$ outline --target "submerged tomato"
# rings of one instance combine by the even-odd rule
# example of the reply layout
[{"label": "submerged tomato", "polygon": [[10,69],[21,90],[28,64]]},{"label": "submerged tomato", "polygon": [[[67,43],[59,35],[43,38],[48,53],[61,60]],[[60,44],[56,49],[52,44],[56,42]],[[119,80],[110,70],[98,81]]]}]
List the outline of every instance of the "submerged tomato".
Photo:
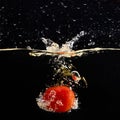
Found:
[{"label": "submerged tomato", "polygon": [[43,95],[43,99],[49,103],[47,106],[46,106],[49,111],[60,112],[65,112],[69,111],[72,107],[75,99],[75,95],[74,93],[69,87],[65,86],[55,86],[47,88]]}]

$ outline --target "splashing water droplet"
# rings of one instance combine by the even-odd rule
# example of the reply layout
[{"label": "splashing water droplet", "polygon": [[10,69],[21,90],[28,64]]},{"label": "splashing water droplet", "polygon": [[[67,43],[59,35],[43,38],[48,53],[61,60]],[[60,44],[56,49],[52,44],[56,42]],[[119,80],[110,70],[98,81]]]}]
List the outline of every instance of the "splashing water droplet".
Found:
[{"label": "splashing water droplet", "polygon": [[46,50],[51,52],[55,51],[58,51],[59,49],[59,45],[51,40],[49,39],[41,38],[43,43],[46,45]]}]

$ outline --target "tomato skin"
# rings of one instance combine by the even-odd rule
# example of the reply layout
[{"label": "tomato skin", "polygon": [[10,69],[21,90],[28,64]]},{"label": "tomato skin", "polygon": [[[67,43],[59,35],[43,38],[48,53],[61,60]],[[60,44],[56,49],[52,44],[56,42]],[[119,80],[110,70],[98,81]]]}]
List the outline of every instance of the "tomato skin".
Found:
[{"label": "tomato skin", "polygon": [[75,80],[77,80],[77,77],[74,75],[72,75],[72,79]]},{"label": "tomato skin", "polygon": [[65,86],[55,86],[47,88],[43,95],[43,99],[50,102],[50,104],[46,107],[49,109],[51,109],[55,112],[65,112],[69,111],[72,107],[74,103],[75,98],[75,94],[74,93],[69,87]]}]

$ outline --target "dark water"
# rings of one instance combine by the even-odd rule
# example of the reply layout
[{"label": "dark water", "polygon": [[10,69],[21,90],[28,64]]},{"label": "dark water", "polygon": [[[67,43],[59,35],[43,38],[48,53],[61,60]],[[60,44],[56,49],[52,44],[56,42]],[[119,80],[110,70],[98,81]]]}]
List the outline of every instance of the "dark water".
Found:
[{"label": "dark water", "polygon": [[47,112],[40,109],[39,108],[36,103],[35,98],[38,97],[39,92],[47,86],[44,84],[47,84],[52,81],[48,78],[49,68],[50,67],[48,63],[50,57],[45,56],[37,57],[33,57],[29,56],[27,51],[10,51],[8,52],[0,52],[0,64],[1,86],[5,86],[2,89],[2,94],[3,94],[2,98],[4,105],[4,109],[7,116],[10,112],[13,118],[15,118],[15,114],[17,117],[26,118],[40,119],[51,120],[55,120],[57,119],[62,120],[85,119],[89,118],[90,119],[96,118],[94,114],[98,114],[101,118],[104,117],[104,114],[108,114],[108,117],[112,115],[109,113],[119,113],[120,103],[120,93],[119,95],[120,87],[120,55],[118,51],[111,51],[104,53],[89,55],[81,58],[77,57],[72,59],[74,64],[77,68],[80,73],[83,74],[86,79],[88,83],[88,88],[78,88],[77,93],[81,102],[79,109],[75,110],[73,110],[69,113],[60,114]]}]

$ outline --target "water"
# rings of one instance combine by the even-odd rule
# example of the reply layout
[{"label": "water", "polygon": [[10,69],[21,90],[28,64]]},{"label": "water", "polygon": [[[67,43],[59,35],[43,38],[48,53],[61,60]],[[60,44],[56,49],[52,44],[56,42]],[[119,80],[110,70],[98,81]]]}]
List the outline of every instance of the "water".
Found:
[{"label": "water", "polygon": [[[46,88],[49,88],[51,86],[58,86],[65,85],[69,87],[75,91],[76,97],[74,101],[74,105],[70,108],[73,109],[80,109],[80,103],[82,104],[80,100],[78,98],[78,89],[82,88],[86,88],[89,86],[87,81],[84,76],[81,75],[76,68],[73,63],[71,58],[77,57],[82,58],[83,56],[87,56],[87,55],[96,53],[99,54],[101,50],[102,51],[120,51],[120,49],[118,48],[94,48],[78,50],[73,50],[74,44],[78,41],[81,36],[85,35],[83,31],[78,34],[71,40],[66,42],[67,43],[60,45],[49,39],[43,38],[41,38],[42,42],[45,44],[46,50],[44,50],[32,49],[31,47],[23,48],[14,48],[0,49],[1,52],[10,51],[19,51],[23,50],[28,51],[28,54],[33,57],[51,56],[50,57],[48,62],[49,67],[51,70],[51,75],[48,75],[47,79],[48,78],[52,80],[51,83],[47,82],[46,84],[48,87]],[[55,112],[56,111],[52,108],[47,108],[55,98],[51,101],[45,101],[43,96],[44,92],[45,91],[41,92],[41,90],[38,97],[36,100],[38,107],[46,111],[53,112]],[[58,105],[58,103],[56,100],[56,105]],[[60,102],[61,104],[63,103],[61,102]],[[72,110],[68,111],[69,112]],[[60,104],[59,106],[61,106]],[[66,59],[67,58],[69,59]],[[80,96],[79,97],[80,99]]]}]

